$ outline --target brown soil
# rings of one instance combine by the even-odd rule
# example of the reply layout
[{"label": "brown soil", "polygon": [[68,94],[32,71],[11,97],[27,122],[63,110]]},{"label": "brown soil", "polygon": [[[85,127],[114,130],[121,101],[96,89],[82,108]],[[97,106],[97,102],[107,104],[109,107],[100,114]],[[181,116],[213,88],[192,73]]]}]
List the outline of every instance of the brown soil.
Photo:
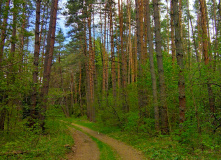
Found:
[{"label": "brown soil", "polygon": [[[118,153],[122,160],[144,160],[146,159],[140,152],[136,150],[132,147],[127,145],[124,143],[109,137],[105,135],[99,133],[88,128],[72,123],[72,125],[73,125],[79,128],[90,135],[105,143],[113,148]],[[92,157],[91,155],[88,157]],[[86,151],[87,150],[83,151],[86,152]],[[90,155],[92,153],[91,151]]]},{"label": "brown soil", "polygon": [[100,156],[99,150],[96,143],[90,138],[86,135],[80,131],[76,130],[72,128],[70,128],[70,130],[74,139],[75,143],[74,147],[72,147],[72,152],[67,155],[67,159],[70,160],[99,160],[99,154]]}]

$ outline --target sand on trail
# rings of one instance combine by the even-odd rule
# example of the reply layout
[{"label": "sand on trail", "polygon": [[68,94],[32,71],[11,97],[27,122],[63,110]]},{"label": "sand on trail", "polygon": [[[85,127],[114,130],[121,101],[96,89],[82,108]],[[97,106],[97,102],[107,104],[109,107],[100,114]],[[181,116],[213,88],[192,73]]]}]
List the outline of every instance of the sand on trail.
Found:
[{"label": "sand on trail", "polygon": [[116,151],[118,154],[120,158],[120,159],[125,160],[144,160],[146,159],[142,154],[141,152],[136,150],[132,147],[124,143],[112,138],[105,135],[92,130],[86,127],[73,123],[71,124],[76,127],[79,128],[84,132],[94,137],[103,142],[112,147],[112,149]]},{"label": "sand on trail", "polygon": [[72,128],[69,128],[74,139],[75,143],[74,147],[71,148],[72,152],[69,153],[66,157],[66,159],[71,160],[99,160],[100,153],[98,148],[96,142],[95,142],[88,136],[80,131],[77,130]]}]

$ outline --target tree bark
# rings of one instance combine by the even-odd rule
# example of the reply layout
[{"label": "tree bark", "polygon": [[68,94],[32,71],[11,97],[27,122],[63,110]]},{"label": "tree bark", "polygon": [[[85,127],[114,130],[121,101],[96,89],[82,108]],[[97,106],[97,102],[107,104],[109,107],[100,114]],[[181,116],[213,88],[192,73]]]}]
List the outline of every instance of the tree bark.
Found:
[{"label": "tree bark", "polygon": [[[203,34],[202,32],[203,44],[203,50],[204,62],[206,66],[211,67],[209,66],[209,62],[208,45],[208,37],[207,33],[208,35],[207,17],[206,13],[207,13],[206,9],[206,5],[205,0],[200,0],[200,9],[202,16],[202,20],[201,18],[202,24],[202,28]],[[215,100],[212,88],[210,83],[209,80],[210,82],[209,78],[207,84],[208,90],[209,102],[210,110],[214,117],[215,109]]]},{"label": "tree bark", "polygon": [[175,39],[176,51],[177,63],[179,67],[179,72],[178,77],[179,77],[178,81],[179,97],[179,104],[180,124],[182,128],[182,124],[185,120],[186,101],[185,92],[185,86],[184,71],[183,54],[182,38],[181,29],[182,29],[181,25],[179,21],[179,15],[181,12],[177,10],[181,7],[178,7],[178,0],[172,0],[173,12],[174,13],[173,15],[175,30]]},{"label": "tree bark", "polygon": [[157,0],[153,0],[154,13],[155,31],[156,52],[157,54],[157,62],[159,78],[159,86],[160,94],[159,92],[160,97],[160,101],[159,105],[161,118],[161,130],[162,134],[169,134],[168,119],[167,110],[166,93],[166,88],[164,75],[163,60],[162,48],[160,47],[162,46],[160,28],[160,24],[159,7],[159,1]]},{"label": "tree bark", "polygon": [[214,50],[214,70],[216,70],[217,59],[218,51],[218,32],[217,17],[217,13],[216,15],[217,9],[217,5],[216,0],[213,0],[213,7],[214,21],[214,25],[215,35]]},{"label": "tree bark", "polygon": [[[6,9],[5,13],[3,17],[3,21],[1,31],[0,47],[0,68],[1,68],[3,64],[2,65],[4,52],[5,40],[6,36],[7,22],[10,6],[9,7],[10,1],[11,0],[7,0],[6,5]],[[5,122],[7,110],[5,107],[1,107],[0,114],[0,131],[4,131],[5,126]],[[0,78],[3,79],[3,75],[4,76],[2,72],[0,70]]]},{"label": "tree bark", "polygon": [[202,32],[203,44],[203,50],[204,62],[207,66],[209,63],[208,48],[208,43],[207,28],[206,14],[205,1],[206,0],[199,0],[200,2],[200,7],[201,13],[202,19],[201,17],[202,28],[203,34]]},{"label": "tree bark", "polygon": [[139,60],[138,69],[138,101],[140,118],[142,118],[146,115],[145,110],[146,105],[147,107],[147,97],[145,85],[145,80],[144,67],[146,63],[146,60],[144,54],[144,45],[143,41],[144,37],[143,30],[143,8],[144,10],[143,4],[143,0],[136,0],[136,9],[137,13],[136,17],[137,27],[137,52]]},{"label": "tree bark", "polygon": [[150,13],[149,0],[145,0],[147,1],[146,11],[147,23],[147,34],[148,38],[149,52],[149,56],[150,68],[152,84],[153,103],[154,109],[155,124],[155,128],[158,133],[160,131],[159,118],[159,109],[158,105],[157,88],[157,82],[156,78],[154,62],[153,47],[153,42],[151,32],[151,28]]},{"label": "tree bark", "polygon": [[115,66],[116,66],[115,63],[114,47],[114,40],[113,33],[114,35],[113,24],[113,18],[112,5],[113,5],[112,1],[108,2],[110,3],[110,14],[109,12],[110,16],[110,28],[111,44],[111,73],[112,81],[113,97],[117,98],[116,97],[116,74],[115,69],[116,71]]},{"label": "tree bark", "polygon": [[41,4],[41,0],[37,0],[36,3],[36,14],[35,31],[35,41],[34,58],[34,63],[33,80],[33,91],[31,99],[32,106],[31,107],[31,117],[35,119],[36,118],[35,116],[35,112],[37,101],[37,91],[38,75],[38,68],[39,60],[40,44],[39,30],[40,20],[40,12]]},{"label": "tree bark", "polygon": [[127,95],[125,91],[127,84],[126,78],[127,76],[127,62],[126,53],[124,52],[123,33],[123,6],[122,1],[118,0],[119,15],[120,25],[120,44],[121,48],[120,46],[121,60],[121,69],[122,77],[121,75],[122,81],[121,80],[122,84],[122,88],[123,92],[122,90],[123,106],[123,110],[126,112],[130,111],[129,110],[127,103]]},{"label": "tree bark", "polygon": [[6,5],[6,14],[4,14],[2,27],[1,32],[0,48],[0,66],[1,68],[2,64],[4,52],[5,41],[6,35],[7,24],[8,16],[10,8],[9,3],[10,5],[10,0],[7,0]]},{"label": "tree bark", "polygon": [[[94,68],[95,70],[94,62],[95,58],[94,60],[94,53],[92,45],[91,27],[91,13],[89,13],[88,21],[89,35],[89,67],[88,65],[89,69],[89,80],[90,96],[90,100],[89,104],[90,110],[89,117],[90,121],[95,121],[95,109],[93,104],[94,102],[94,71],[95,73]],[[89,7],[91,10],[91,5]]]},{"label": "tree bark", "polygon": [[51,70],[53,55],[55,39],[55,34],[56,26],[57,14],[58,0],[53,0],[51,6],[51,14],[49,28],[47,39],[47,43],[45,57],[44,67],[43,82],[42,95],[43,99],[42,114],[40,115],[40,119],[44,122],[41,124],[43,131],[44,129],[44,125],[45,115],[44,115],[46,111],[47,107],[47,97],[48,95],[50,78]]},{"label": "tree bark", "polygon": [[131,8],[131,0],[127,0],[127,4],[128,2],[127,6],[128,22],[128,45],[129,51],[128,49],[129,55],[129,62],[128,71],[129,69],[128,76],[128,83],[132,83],[134,82],[134,78],[133,59],[132,47],[131,36],[131,12],[130,14]]},{"label": "tree bark", "polygon": [[175,44],[174,35],[175,31],[174,28],[174,24],[173,13],[174,15],[173,9],[172,0],[171,1],[171,43],[172,57],[172,61],[173,67],[175,62],[176,57]]},{"label": "tree bark", "polygon": [[12,62],[14,57],[16,45],[16,37],[17,23],[17,13],[18,15],[17,10],[17,1],[15,0],[13,2],[14,7],[13,10],[14,8],[13,15],[13,19],[12,30],[11,45],[11,52]]}]

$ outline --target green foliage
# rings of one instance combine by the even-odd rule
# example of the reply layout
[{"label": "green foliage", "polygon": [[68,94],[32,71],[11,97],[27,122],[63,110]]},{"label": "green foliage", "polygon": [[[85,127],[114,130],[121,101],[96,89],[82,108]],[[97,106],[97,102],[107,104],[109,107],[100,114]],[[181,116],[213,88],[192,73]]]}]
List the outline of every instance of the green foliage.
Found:
[{"label": "green foliage", "polygon": [[115,157],[117,157],[115,152],[113,151],[111,147],[104,143],[93,137],[91,137],[93,141],[95,141],[97,144],[100,151],[100,160],[114,160],[118,159]]},{"label": "green foliage", "polygon": [[[0,159],[36,159],[34,158],[41,159],[50,159],[48,160],[60,159],[64,157],[65,155],[69,150],[63,146],[67,144],[72,145],[73,141],[72,137],[67,129],[65,125],[57,120],[49,119],[47,119],[46,124],[46,134],[43,135],[39,133],[41,133],[41,129],[37,123],[31,128],[28,127],[24,124],[27,122],[21,122],[20,124],[20,128],[15,130],[11,131],[7,134],[0,133],[3,138],[3,139],[0,140],[0,148],[1,152],[0,155]],[[18,154],[13,154],[13,152],[18,152]],[[19,154],[19,152],[21,152],[24,154]]]},{"label": "green foliage", "polygon": [[126,116],[127,118],[126,122],[127,121],[124,125],[124,130],[130,132],[134,132],[138,131],[139,119],[139,113],[137,112],[130,112],[129,114],[128,112]]}]

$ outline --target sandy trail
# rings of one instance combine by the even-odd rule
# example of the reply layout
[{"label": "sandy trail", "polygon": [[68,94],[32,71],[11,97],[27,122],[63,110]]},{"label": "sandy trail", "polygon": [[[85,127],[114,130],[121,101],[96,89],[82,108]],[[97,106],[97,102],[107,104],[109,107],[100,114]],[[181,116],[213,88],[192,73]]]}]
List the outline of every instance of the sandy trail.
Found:
[{"label": "sandy trail", "polygon": [[83,126],[72,123],[72,125],[77,127],[81,129],[83,131],[94,137],[110,146],[118,153],[122,160],[143,160],[147,159],[142,155],[142,153],[136,150],[132,147],[127,145],[124,143],[109,137],[103,134],[99,134],[99,133],[88,128]]},{"label": "sandy trail", "polygon": [[96,143],[88,136],[80,131],[76,130],[72,128],[70,128],[70,130],[74,139],[75,143],[75,145],[72,149],[72,152],[68,154],[66,158],[69,160],[99,160],[99,157],[100,153]]}]

